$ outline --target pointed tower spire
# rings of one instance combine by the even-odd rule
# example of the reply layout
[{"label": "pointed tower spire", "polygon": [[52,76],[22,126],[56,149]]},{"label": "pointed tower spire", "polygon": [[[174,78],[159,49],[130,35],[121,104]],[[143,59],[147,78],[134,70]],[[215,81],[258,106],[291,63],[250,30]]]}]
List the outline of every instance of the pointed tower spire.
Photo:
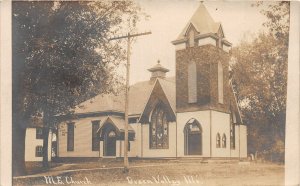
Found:
[{"label": "pointed tower spire", "polygon": [[216,23],[211,16],[207,10],[203,3],[199,3],[199,6],[193,15],[184,28],[176,40],[184,38],[189,30],[190,27],[193,26],[199,34],[216,33],[217,33],[220,23]]},{"label": "pointed tower spire", "polygon": [[215,22],[208,11],[203,3],[201,2],[193,15],[184,28],[175,41],[171,42],[176,46],[176,50],[185,49],[183,48],[189,47],[200,46],[210,44],[220,48],[224,48],[222,47],[225,46],[227,52],[227,47],[231,47],[231,43],[226,40],[224,34],[221,23],[217,22]]}]

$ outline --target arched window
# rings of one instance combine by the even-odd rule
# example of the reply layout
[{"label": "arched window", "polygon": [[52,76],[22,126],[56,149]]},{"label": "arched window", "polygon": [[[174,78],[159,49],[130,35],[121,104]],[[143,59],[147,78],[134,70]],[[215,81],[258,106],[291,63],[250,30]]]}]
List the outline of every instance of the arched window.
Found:
[{"label": "arched window", "polygon": [[197,76],[196,63],[193,61],[188,64],[188,102],[191,103],[195,103],[197,100]]},{"label": "arched window", "polygon": [[150,148],[157,149],[167,149],[168,147],[169,136],[168,133],[168,126],[167,115],[161,103],[160,102],[152,112],[151,118],[150,129]]},{"label": "arched window", "polygon": [[219,133],[217,133],[216,140],[216,148],[220,148],[221,146],[221,140],[220,142],[221,138]]},{"label": "arched window", "polygon": [[226,148],[226,136],[227,135],[223,134],[222,139],[222,148]]},{"label": "arched window", "polygon": [[195,38],[194,40],[195,37],[195,34],[193,29],[191,29],[189,33],[189,47],[194,47]]},{"label": "arched window", "polygon": [[224,86],[223,79],[223,70],[222,63],[220,62],[218,62],[218,102],[223,104],[223,84]]}]

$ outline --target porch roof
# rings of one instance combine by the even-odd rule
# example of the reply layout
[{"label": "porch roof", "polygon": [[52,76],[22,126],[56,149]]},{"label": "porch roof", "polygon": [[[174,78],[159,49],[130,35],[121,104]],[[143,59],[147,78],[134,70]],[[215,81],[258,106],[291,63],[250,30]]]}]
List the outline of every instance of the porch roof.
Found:
[{"label": "porch roof", "polygon": [[[110,124],[114,126],[118,131],[118,132],[122,133],[120,132],[125,132],[125,120],[123,118],[117,117],[113,117],[109,116],[105,118],[102,123],[100,128],[98,129],[97,133],[101,132],[104,126],[107,126],[105,125]],[[128,132],[135,133],[134,129],[130,126],[130,123],[128,126]]]}]

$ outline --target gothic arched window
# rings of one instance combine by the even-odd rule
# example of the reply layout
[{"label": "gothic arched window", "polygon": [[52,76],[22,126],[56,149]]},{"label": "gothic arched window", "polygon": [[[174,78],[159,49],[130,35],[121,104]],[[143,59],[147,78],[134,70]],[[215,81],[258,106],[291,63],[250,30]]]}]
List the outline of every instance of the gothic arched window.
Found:
[{"label": "gothic arched window", "polygon": [[220,148],[221,146],[221,142],[220,139],[221,141],[220,137],[221,138],[219,133],[217,133],[216,140],[216,148]]},{"label": "gothic arched window", "polygon": [[218,101],[219,103],[223,103],[223,84],[224,86],[223,79],[223,70],[222,63],[220,62],[218,62]]},{"label": "gothic arched window", "polygon": [[168,148],[169,134],[168,123],[167,119],[167,115],[164,109],[162,104],[158,104],[154,110],[152,111],[150,127],[150,148],[157,149],[166,149]]},{"label": "gothic arched window", "polygon": [[196,63],[193,61],[188,64],[188,101],[189,103],[193,103],[197,102],[197,76]]},{"label": "gothic arched window", "polygon": [[223,134],[222,139],[222,148],[226,148],[226,136],[227,135]]}]

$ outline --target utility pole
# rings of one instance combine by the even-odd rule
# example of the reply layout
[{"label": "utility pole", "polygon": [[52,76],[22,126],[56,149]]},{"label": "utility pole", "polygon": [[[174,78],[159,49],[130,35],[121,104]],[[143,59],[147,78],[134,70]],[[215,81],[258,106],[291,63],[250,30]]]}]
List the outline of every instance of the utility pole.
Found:
[{"label": "utility pole", "polygon": [[149,32],[140,33],[132,34],[128,33],[127,35],[114,37],[109,39],[110,41],[112,40],[116,40],[120,39],[127,38],[127,57],[126,76],[126,81],[125,100],[125,123],[124,148],[124,171],[127,172],[129,171],[128,152],[128,141],[129,143],[128,134],[128,106],[129,98],[128,94],[129,90],[129,84],[130,66],[130,56],[131,38],[138,37],[138,36],[147,35],[151,34],[150,30]]}]

